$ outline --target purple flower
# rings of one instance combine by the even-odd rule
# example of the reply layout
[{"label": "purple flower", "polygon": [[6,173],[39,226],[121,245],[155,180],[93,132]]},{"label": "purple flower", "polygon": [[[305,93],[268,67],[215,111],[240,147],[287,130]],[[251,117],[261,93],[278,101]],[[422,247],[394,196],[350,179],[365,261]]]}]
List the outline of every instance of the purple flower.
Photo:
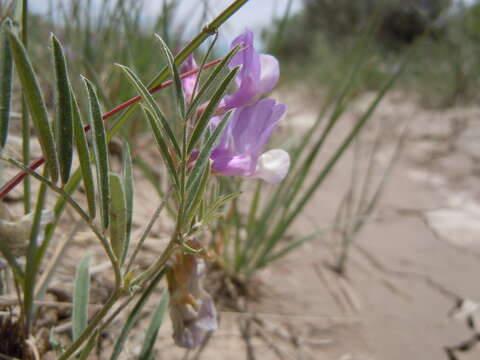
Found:
[{"label": "purple flower", "polygon": [[271,91],[277,83],[279,78],[279,63],[273,56],[264,54],[257,53],[254,47],[253,40],[253,33],[247,29],[244,34],[237,37],[231,44],[232,48],[242,43],[241,49],[232,59],[228,67],[232,68],[241,65],[241,69],[235,80],[238,88],[235,92],[224,97],[222,105],[224,109],[227,110],[244,106],[253,103],[263,95]]},{"label": "purple flower", "polygon": [[[193,74],[181,80],[185,99],[188,102],[190,102],[192,98],[194,88],[197,80],[198,74]],[[196,69],[198,67],[193,55],[194,54],[190,54],[184,62],[180,68],[180,72],[183,73]]]},{"label": "purple flower", "polygon": [[[270,183],[275,184],[281,181],[287,174],[290,164],[289,154],[279,149],[272,150],[262,154],[262,150],[267,143],[273,130],[285,112],[285,105],[278,104],[272,99],[265,99],[253,104],[237,109],[227,125],[220,139],[219,143],[212,153],[211,158],[213,162],[213,171],[218,174],[229,176],[239,176],[255,178],[260,178]],[[214,126],[220,119],[215,117],[212,122]]]},{"label": "purple flower", "polygon": [[173,336],[176,345],[187,348],[192,349],[200,345],[203,341],[208,333],[217,330],[217,313],[212,297],[203,289],[203,279],[205,275],[206,269],[205,261],[194,254],[183,254],[179,253],[174,259],[173,265],[167,275],[168,285],[171,299],[170,302],[170,316],[172,320],[174,333]]}]

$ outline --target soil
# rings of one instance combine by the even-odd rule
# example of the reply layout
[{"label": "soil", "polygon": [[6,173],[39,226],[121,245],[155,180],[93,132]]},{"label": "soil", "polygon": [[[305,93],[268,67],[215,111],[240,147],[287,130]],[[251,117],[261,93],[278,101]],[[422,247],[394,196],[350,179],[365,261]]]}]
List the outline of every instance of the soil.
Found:
[{"label": "soil", "polygon": [[[456,108],[445,110],[425,109],[404,95],[393,93],[378,108],[364,136],[365,147],[371,143],[379,122],[386,123],[385,146],[375,157],[376,164],[382,168],[406,120],[411,119],[409,132],[402,153],[379,204],[355,239],[349,253],[345,275],[339,275],[331,270],[338,244],[338,237],[332,232],[320,235],[259,274],[257,280],[261,287],[261,298],[245,303],[246,312],[220,308],[220,327],[202,351],[187,354],[173,345],[169,318],[165,320],[156,343],[157,359],[277,359],[394,360],[414,359],[429,360],[448,359],[444,347],[457,345],[474,334],[464,321],[457,321],[447,315],[459,298],[480,301],[480,286],[476,275],[480,273],[480,107]],[[349,151],[336,167],[293,227],[292,234],[307,234],[334,222],[338,206],[349,185],[354,151]],[[94,253],[92,305],[104,302],[112,283],[100,247],[82,231],[67,251],[62,270],[52,285],[53,290],[48,295],[52,300],[68,302],[71,295],[71,281],[81,254],[88,250]],[[315,118],[314,102],[298,95],[284,96],[290,112],[284,132],[306,128]],[[151,200],[154,189],[145,181],[136,187],[134,238],[140,233],[146,218],[154,211],[156,204]],[[314,168],[320,168],[332,150],[372,98],[374,94],[365,94],[345,116]],[[166,218],[154,226],[151,238],[147,240],[141,259],[147,265],[160,252],[166,242],[168,231],[172,226]],[[126,344],[122,359],[133,359],[139,353],[144,332],[150,319],[141,318],[139,324]],[[114,340],[122,322],[115,322],[105,337],[103,352],[108,354],[109,343]],[[61,322],[67,331],[69,309],[53,313],[53,321]],[[480,344],[468,352],[458,355],[458,359],[480,359]],[[146,307],[153,310],[158,296]],[[46,307],[42,317],[48,319]],[[139,182],[142,175],[135,173]]]}]

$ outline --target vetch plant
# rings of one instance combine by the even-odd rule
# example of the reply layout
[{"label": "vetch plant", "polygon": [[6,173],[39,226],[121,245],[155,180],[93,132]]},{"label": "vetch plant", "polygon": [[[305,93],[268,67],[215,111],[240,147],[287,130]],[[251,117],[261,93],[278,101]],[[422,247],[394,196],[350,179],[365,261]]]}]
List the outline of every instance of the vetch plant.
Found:
[{"label": "vetch plant", "polygon": [[[56,230],[66,207],[70,207],[98,241],[110,263],[114,278],[113,290],[101,308],[92,318],[88,319],[89,268],[90,259],[88,255],[79,263],[75,281],[72,343],[59,345],[59,359],[87,358],[99,340],[101,332],[138,297],[114,348],[111,359],[117,358],[146,301],[166,274],[170,295],[165,295],[152,321],[142,353],[147,358],[151,356],[152,344],[170,296],[170,311],[174,325],[174,338],[177,345],[191,348],[199,345],[207,334],[216,328],[216,312],[213,300],[202,286],[208,252],[202,240],[209,224],[222,215],[224,205],[240,194],[236,192],[211,193],[211,189],[219,178],[214,175],[257,177],[276,184],[287,174],[290,156],[282,150],[261,153],[286,108],[273,100],[260,98],[272,89],[278,79],[278,63],[271,56],[259,56],[253,49],[250,31],[236,40],[231,50],[223,59],[207,64],[204,59],[201,66],[181,75],[177,69],[208,36],[215,33],[218,27],[246,2],[237,0],[214,20],[175,57],[160,36],[158,42],[168,66],[146,86],[128,66],[118,65],[128,83],[137,91],[139,96],[104,114],[95,86],[89,79],[83,78],[88,107],[86,115],[78,105],[79,96],[71,86],[67,62],[60,42],[52,35],[51,42],[56,94],[55,111],[50,114],[25,45],[7,21],[3,26],[2,48],[7,49],[7,56],[2,56],[2,79],[9,80],[1,88],[2,103],[11,102],[13,64],[25,97],[28,111],[37,134],[43,155],[28,166],[3,152],[1,160],[22,171],[0,189],[0,197],[4,198],[19,182],[30,176],[40,183],[33,213],[26,217],[29,226],[24,263],[8,242],[2,241],[0,250],[11,271],[11,280],[17,288],[20,313],[12,318],[25,337],[19,344],[25,357],[32,356],[25,340],[36,334],[37,302],[45,293],[57,266],[51,266],[44,282],[37,283],[37,276],[47,259],[46,254],[57,234]],[[137,242],[131,241],[134,182],[130,150],[126,145],[123,154],[123,170],[119,173],[112,171],[108,143],[137,108],[141,109],[157,145],[170,183],[169,190]],[[136,267],[140,248],[168,201],[175,214],[175,227],[168,244],[158,258],[143,272]],[[169,85],[174,88],[176,114],[168,118],[151,94]],[[46,225],[47,194],[56,194],[58,198]],[[72,196],[82,181],[87,205],[82,205]],[[2,109],[2,138],[7,138],[9,115]],[[109,130],[105,127],[104,119],[117,115],[117,120]],[[212,69],[204,81],[194,75],[205,71],[208,66]],[[78,157],[79,168],[72,171],[74,148]],[[238,88],[231,94],[225,94],[235,81]],[[91,132],[91,147],[85,135],[87,131]],[[2,231],[6,232],[9,224],[6,219]],[[42,174],[35,170],[45,164]],[[74,237],[79,227],[75,227],[70,238]],[[141,106],[127,108],[136,102]],[[196,65],[190,57],[190,67]],[[27,13],[26,1],[22,10]]]},{"label": "vetch plant", "polygon": [[[217,313],[214,300],[204,287],[208,263],[216,257],[227,274],[246,279],[304,242],[306,238],[283,242],[287,230],[363,127],[400,72],[391,78],[319,172],[314,171],[312,165],[324,143],[346,108],[359,67],[366,62],[366,53],[360,45],[355,66],[342,89],[329,97],[325,109],[331,107],[327,122],[322,128],[325,110],[321,112],[316,123],[302,135],[302,142],[289,154],[283,149],[267,149],[271,136],[286,112],[286,106],[266,96],[279,82],[279,62],[271,55],[261,54],[256,50],[252,32],[247,30],[232,41],[230,50],[223,58],[207,62],[215,39],[201,61],[196,61],[192,53],[248,0],[236,0],[174,57],[164,40],[157,35],[157,44],[167,66],[147,84],[128,66],[117,64],[119,81],[138,95],[104,114],[98,85],[85,77],[75,80],[83,82],[82,93],[74,88],[62,46],[53,35],[51,39],[56,101],[52,112],[49,108],[23,40],[7,19],[2,26],[0,101],[1,160],[21,171],[0,188],[0,200],[21,182],[31,178],[39,183],[38,191],[32,192],[27,182],[23,191],[25,215],[15,218],[1,213],[0,233],[22,245],[20,251],[12,246],[12,241],[0,240],[0,252],[8,265],[8,282],[16,291],[18,306],[11,316],[11,325],[21,336],[17,341],[25,358],[32,355],[26,341],[38,333],[39,302],[48,290],[65,248],[61,246],[52,260],[47,255],[57,239],[66,208],[71,208],[77,222],[67,238],[69,242],[84,225],[102,248],[113,275],[113,289],[98,311],[89,319],[90,264],[92,260],[88,253],[80,262],[75,275],[71,342],[59,343],[55,346],[60,360],[78,357],[85,360],[101,339],[101,335],[118,316],[125,313],[126,319],[109,357],[113,360],[119,357],[147,302],[165,277],[167,284],[154,312],[141,349],[140,359],[153,357],[153,345],[168,306],[173,325],[173,337],[176,344],[189,349],[199,346],[217,326]],[[158,152],[160,170],[167,183],[164,189],[157,183],[162,198],[138,239],[133,239],[134,163],[149,171],[141,152],[124,141],[121,170],[114,172],[108,144],[136,114],[143,118]],[[23,159],[15,159],[7,151],[14,68],[25,97],[23,139],[29,138],[31,119],[42,150],[42,157],[30,153],[28,145],[23,146]],[[138,260],[144,243],[165,208],[175,222],[168,243],[159,255],[145,268],[140,268]],[[244,217],[239,205],[243,182],[257,185],[247,213]],[[170,113],[159,105],[154,93],[171,86],[173,94]],[[277,184],[266,197],[261,190],[268,184]],[[47,195],[57,195],[56,201],[51,209],[47,200]],[[80,184],[84,190],[84,203],[77,201]],[[27,22],[16,21],[22,25],[22,35],[27,33]],[[10,231],[19,225],[29,226],[21,232]],[[24,1],[22,15],[26,18],[28,3]],[[78,157],[78,169],[72,169],[74,156]],[[113,119],[113,124],[106,126],[105,119]],[[80,104],[88,104],[88,111],[84,111]],[[12,352],[0,347],[0,352]]]}]

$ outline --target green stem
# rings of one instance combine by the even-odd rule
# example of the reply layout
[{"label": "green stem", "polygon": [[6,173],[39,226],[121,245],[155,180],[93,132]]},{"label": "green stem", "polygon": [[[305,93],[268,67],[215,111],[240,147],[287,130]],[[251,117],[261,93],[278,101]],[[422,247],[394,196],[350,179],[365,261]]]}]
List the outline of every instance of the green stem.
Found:
[{"label": "green stem", "polygon": [[[210,36],[216,33],[219,27],[226,21],[249,0],[236,0],[212,21],[210,23],[203,27],[202,31],[175,57],[175,64],[178,66]],[[166,79],[169,73],[168,67],[166,68],[156,76],[149,85],[150,89],[159,85]]]},{"label": "green stem", "polygon": [[[30,123],[27,108],[26,102],[22,92],[22,101],[21,105],[22,115],[22,149],[23,163],[28,166],[30,162]],[[22,25],[21,38],[25,48],[27,48],[28,42],[28,0],[23,0],[22,5],[22,18],[21,16]],[[24,191],[23,197],[24,209],[25,214],[28,214],[31,210],[31,186],[30,179],[26,178],[23,185]]]},{"label": "green stem", "polygon": [[[42,230],[41,225],[42,211],[45,205],[48,189],[46,184],[42,183],[38,193],[34,216],[32,224],[26,259],[26,261],[24,295],[24,300],[23,302],[25,311],[26,327],[26,333],[29,337],[33,322],[34,312],[35,314],[34,297],[37,275],[38,273],[38,265],[36,260],[37,246],[38,238]],[[48,168],[44,168],[44,176],[48,176]]]},{"label": "green stem", "polygon": [[117,301],[121,294],[121,290],[117,289],[110,297],[102,308],[94,317],[87,327],[73,344],[71,344],[67,350],[57,359],[60,360],[66,360],[70,358],[91,335],[99,324],[102,319],[106,316],[108,312]]}]

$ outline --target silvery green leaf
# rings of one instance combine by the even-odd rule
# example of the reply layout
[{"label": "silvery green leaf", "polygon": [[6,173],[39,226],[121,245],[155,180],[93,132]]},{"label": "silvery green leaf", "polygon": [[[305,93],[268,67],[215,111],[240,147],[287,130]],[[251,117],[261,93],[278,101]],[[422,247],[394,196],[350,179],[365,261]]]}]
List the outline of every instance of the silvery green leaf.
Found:
[{"label": "silvery green leaf", "polygon": [[76,340],[80,336],[87,326],[88,322],[88,310],[90,291],[90,270],[89,272],[91,258],[91,254],[87,253],[82,259],[78,265],[75,277],[75,283],[73,299],[72,329],[73,340]]},{"label": "silvery green leaf", "polygon": [[90,123],[92,128],[94,151],[97,175],[98,191],[100,196],[101,218],[103,228],[108,228],[109,222],[109,216],[110,194],[108,148],[106,139],[106,135],[104,123],[100,109],[100,106],[98,98],[93,86],[89,80],[85,78],[83,78],[87,89],[89,100]]},{"label": "silvery green leaf", "polygon": [[27,104],[29,108],[30,114],[38,134],[38,137],[52,181],[56,182],[58,178],[59,168],[56,148],[53,133],[48,118],[47,110],[39,84],[24,46],[16,34],[9,30],[7,32],[13,55],[16,67],[22,86]]},{"label": "silvery green leaf", "polygon": [[55,121],[57,140],[57,146],[61,178],[62,184],[66,184],[69,178],[71,169],[73,153],[73,131],[72,108],[70,92],[70,83],[67,70],[66,61],[61,45],[57,38],[52,34],[51,38],[56,82],[56,101],[57,109]]}]

